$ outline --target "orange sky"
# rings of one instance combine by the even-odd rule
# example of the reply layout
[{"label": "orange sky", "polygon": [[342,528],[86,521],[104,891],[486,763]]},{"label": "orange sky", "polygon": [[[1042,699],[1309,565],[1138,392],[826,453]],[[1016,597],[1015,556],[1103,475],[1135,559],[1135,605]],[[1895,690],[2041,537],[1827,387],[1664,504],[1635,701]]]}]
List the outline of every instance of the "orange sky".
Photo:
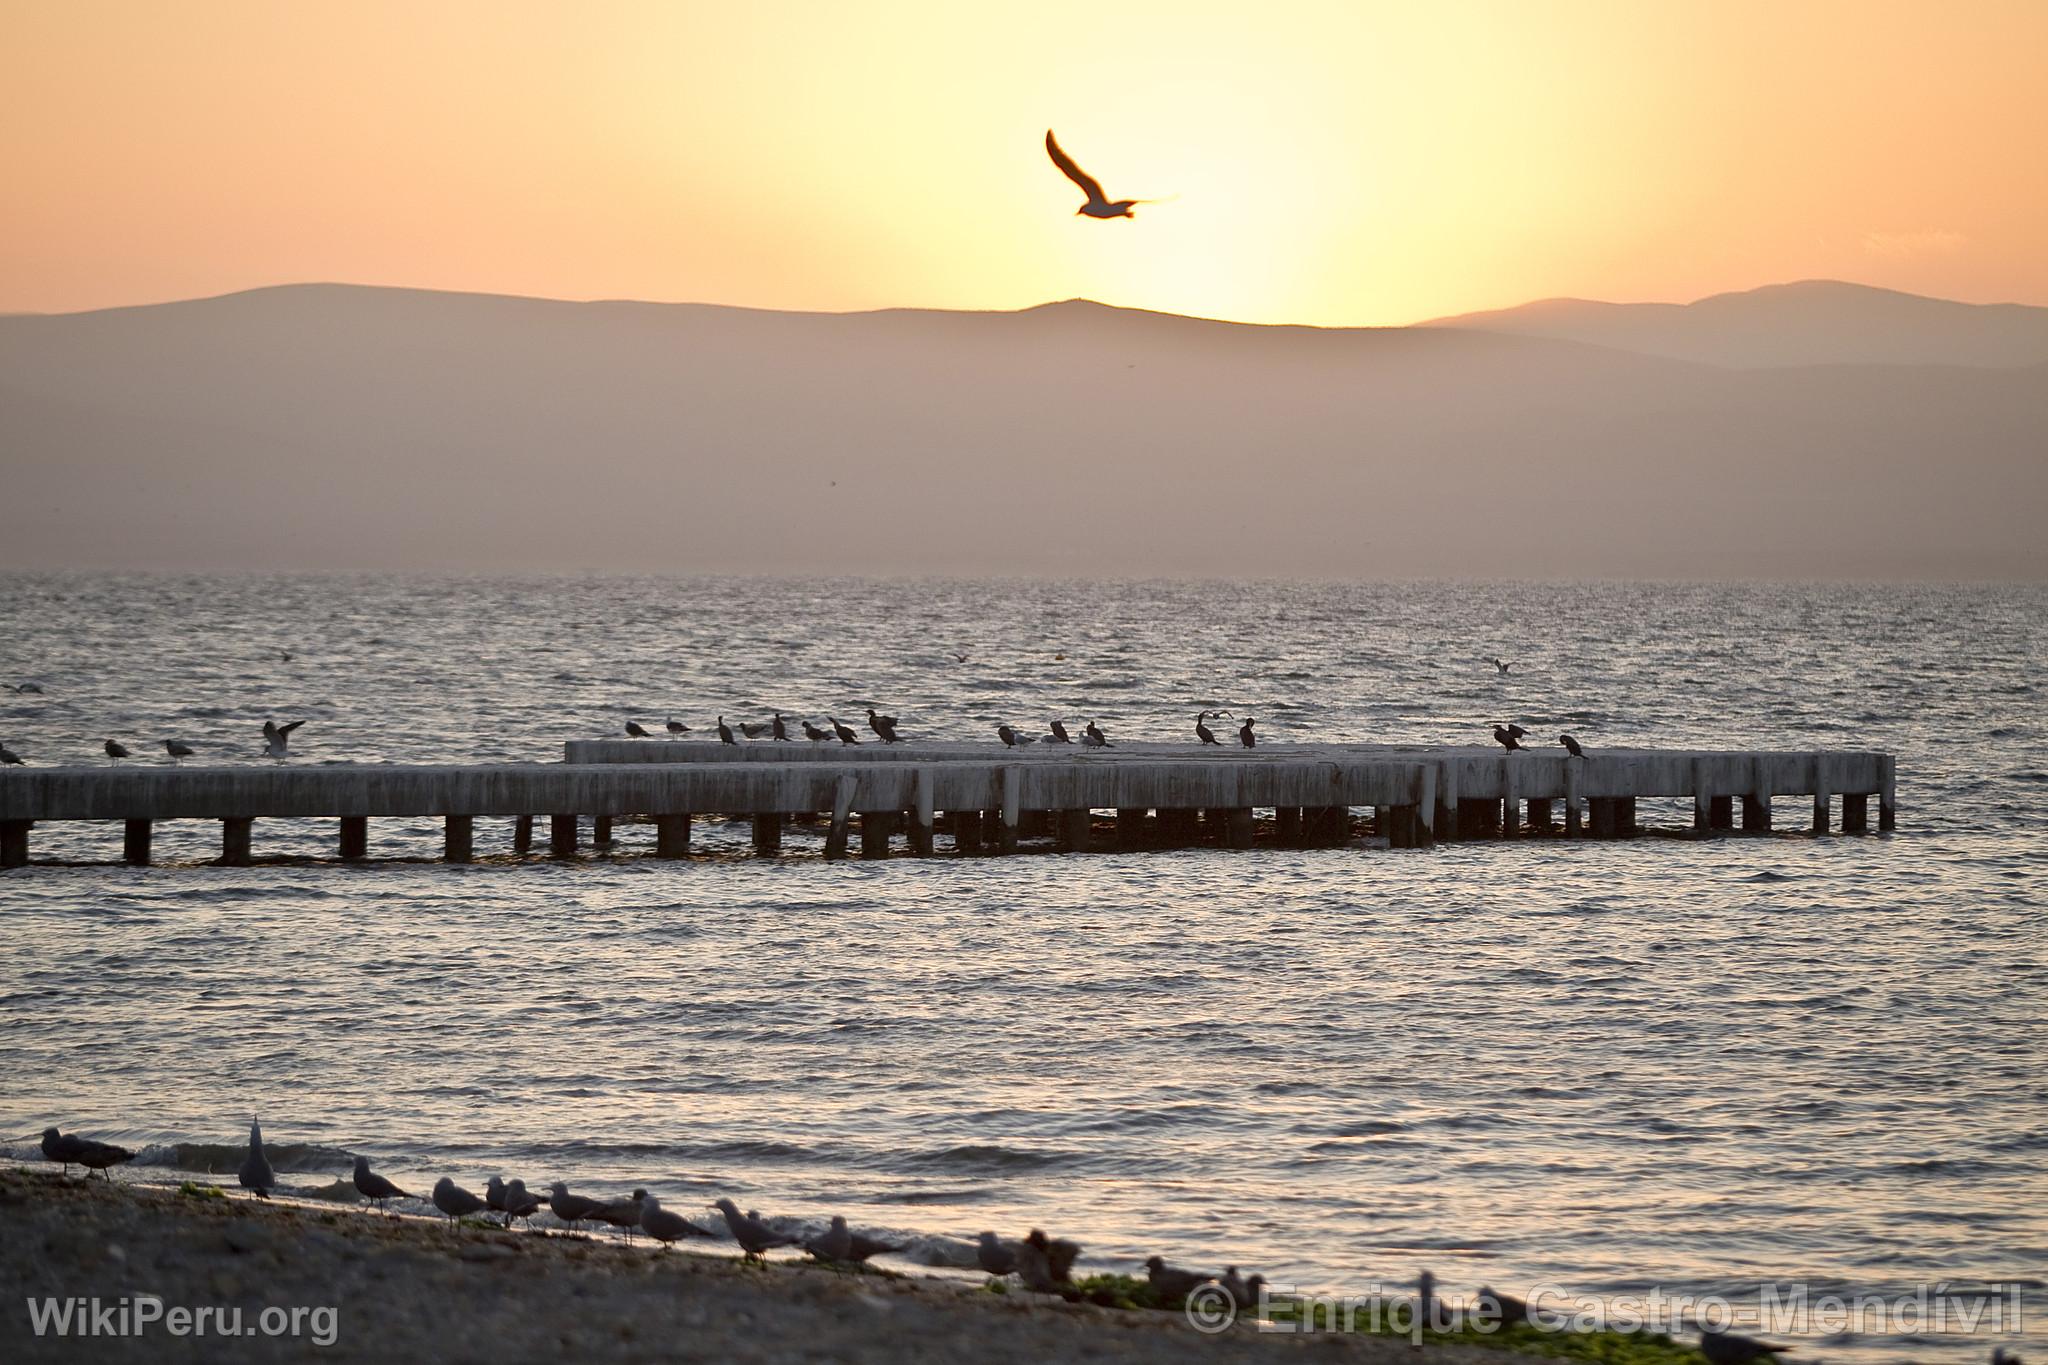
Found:
[{"label": "orange sky", "polygon": [[[216,293],[275,282],[337,280],[570,297],[629,297],[833,310],[897,305],[1009,308],[1067,296],[1256,321],[1392,323],[1555,295],[1676,300],[1788,279],[1831,276],[1969,300],[2048,303],[2048,4],[2035,0],[1822,0],[1188,3],[696,3],[683,0],[370,0],[0,3],[0,311],[77,309]],[[1117,195],[1178,195],[1127,223],[1073,218],[1079,197],[1043,157],[1046,126]]]}]

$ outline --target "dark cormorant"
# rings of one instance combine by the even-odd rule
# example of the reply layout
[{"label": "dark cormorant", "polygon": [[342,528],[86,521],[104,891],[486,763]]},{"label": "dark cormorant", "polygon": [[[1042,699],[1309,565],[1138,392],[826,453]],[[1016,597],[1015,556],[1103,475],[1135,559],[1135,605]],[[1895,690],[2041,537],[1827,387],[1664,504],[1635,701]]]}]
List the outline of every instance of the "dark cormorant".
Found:
[{"label": "dark cormorant", "polygon": [[168,754],[174,761],[181,760],[185,757],[193,756],[195,751],[189,746],[176,740],[166,739],[164,743]]},{"label": "dark cormorant", "polygon": [[1006,724],[1000,724],[997,728],[998,735],[1006,747],[1016,747],[1020,741],[1013,728]]},{"label": "dark cormorant", "polygon": [[880,715],[870,706],[867,713],[867,722],[870,728],[887,743],[895,743],[899,740],[895,730],[897,723],[896,717]]},{"label": "dark cormorant", "polygon": [[1084,747],[1114,747],[1095,723],[1091,721],[1084,726],[1083,739]]},{"label": "dark cormorant", "polygon": [[1572,734],[1567,733],[1559,735],[1559,741],[1567,750],[1572,757],[1584,758],[1584,751],[1579,741]]},{"label": "dark cormorant", "polygon": [[1072,743],[1071,738],[1060,720],[1055,719],[1050,722],[1050,731],[1056,742],[1065,743]]},{"label": "dark cormorant", "polygon": [[1519,750],[1523,747],[1519,742],[1518,736],[1509,728],[1495,726],[1493,733],[1494,739],[1509,751]]},{"label": "dark cormorant", "polygon": [[1518,725],[1510,723],[1506,727],[1508,733],[1516,739],[1519,740],[1527,737],[1529,732]]},{"label": "dark cormorant", "polygon": [[848,727],[828,715],[827,719],[838,739],[845,745],[852,745],[860,743],[856,733]]},{"label": "dark cormorant", "polygon": [[721,742],[728,745],[735,745],[737,741],[733,731],[724,721],[722,715],[717,718],[717,731]]},{"label": "dark cormorant", "polygon": [[776,741],[788,741],[788,736],[784,720],[778,710],[774,715],[771,723],[772,739]]},{"label": "dark cormorant", "polygon": [[1255,747],[1256,741],[1253,729],[1255,719],[1248,717],[1239,729],[1239,737],[1243,747],[1249,749]]},{"label": "dark cormorant", "polygon": [[1212,717],[1220,718],[1226,713],[1219,711],[1210,712],[1206,710],[1198,713],[1195,727],[1197,735],[1201,743],[1205,745],[1219,745],[1220,742],[1206,724],[1206,720]]},{"label": "dark cormorant", "polygon": [[130,751],[124,746],[113,740],[109,739],[104,742],[104,751],[110,759],[123,759],[130,756]]},{"label": "dark cormorant", "polygon": [[637,722],[629,720],[625,725],[624,730],[628,736],[636,738],[644,738],[649,737],[649,732]]}]

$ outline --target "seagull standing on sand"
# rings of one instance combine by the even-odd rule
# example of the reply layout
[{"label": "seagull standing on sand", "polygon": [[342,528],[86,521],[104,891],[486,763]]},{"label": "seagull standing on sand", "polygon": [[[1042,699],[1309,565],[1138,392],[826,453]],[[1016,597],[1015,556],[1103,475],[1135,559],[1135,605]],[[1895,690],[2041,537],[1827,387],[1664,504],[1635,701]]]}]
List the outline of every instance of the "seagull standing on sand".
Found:
[{"label": "seagull standing on sand", "polygon": [[130,752],[125,746],[114,740],[108,738],[104,743],[104,751],[109,759],[116,760],[124,759],[130,756]]},{"label": "seagull standing on sand", "polygon": [[753,1214],[742,1214],[729,1198],[721,1198],[709,1207],[718,1209],[723,1215],[729,1231],[749,1258],[763,1258],[767,1249],[795,1244],[795,1239],[775,1231]]},{"label": "seagull standing on sand", "polygon": [[992,1276],[1001,1277],[1015,1272],[1017,1265],[1017,1257],[1014,1245],[1003,1243],[992,1230],[979,1233],[977,1249],[977,1262],[982,1270]]},{"label": "seagull standing on sand", "polygon": [[1087,197],[1085,202],[1075,213],[1098,219],[1133,218],[1132,207],[1137,204],[1156,201],[1136,199],[1108,200],[1100,183],[1080,168],[1059,146],[1052,131],[1048,129],[1045,139],[1046,151],[1058,169],[1079,187]]},{"label": "seagull standing on sand", "polygon": [[605,1203],[593,1212],[592,1217],[624,1231],[628,1242],[639,1228],[641,1212],[648,1195],[646,1190],[636,1188],[627,1199]]},{"label": "seagull standing on sand", "polygon": [[1155,1254],[1144,1262],[1156,1302],[1174,1306],[1182,1305],[1195,1290],[1218,1279],[1215,1275],[1192,1271],[1172,1266]]},{"label": "seagull standing on sand", "polygon": [[541,1206],[542,1202],[538,1196],[528,1191],[522,1179],[515,1178],[505,1185],[503,1201],[507,1227],[515,1220],[528,1220]]},{"label": "seagull standing on sand", "polygon": [[1559,736],[1559,741],[1572,757],[1583,758],[1585,754],[1581,744],[1573,735],[1566,733]]},{"label": "seagull standing on sand", "polygon": [[238,1172],[238,1182],[241,1187],[251,1190],[256,1198],[269,1199],[270,1191],[277,1187],[275,1175],[264,1151],[260,1123],[252,1117],[247,1154]]},{"label": "seagull standing on sand", "polygon": [[656,1197],[649,1195],[641,1203],[641,1230],[662,1244],[665,1249],[683,1236],[714,1237],[711,1232],[676,1213],[663,1209]]},{"label": "seagull standing on sand", "polygon": [[474,1193],[458,1185],[450,1177],[442,1176],[432,1189],[431,1199],[435,1206],[453,1221],[486,1209],[486,1202]]},{"label": "seagull standing on sand", "polygon": [[846,1219],[839,1215],[832,1215],[828,1231],[803,1243],[804,1248],[817,1259],[845,1264],[862,1263],[875,1254],[899,1252],[905,1249],[903,1245],[887,1243],[875,1238],[851,1232]]},{"label": "seagull standing on sand", "polygon": [[77,1138],[72,1138],[77,1144],[75,1160],[88,1169],[88,1179],[91,1170],[99,1170],[103,1179],[112,1180],[107,1173],[109,1167],[133,1160],[138,1153],[125,1147],[90,1139]]},{"label": "seagull standing on sand", "polygon": [[549,1206],[556,1217],[573,1229],[581,1222],[594,1217],[603,1204],[601,1200],[571,1193],[565,1182],[557,1181],[552,1184]]},{"label": "seagull standing on sand", "polygon": [[279,726],[274,721],[266,720],[263,727],[263,732],[266,742],[264,752],[266,756],[282,761],[288,757],[289,740],[292,732],[304,724],[305,720],[298,720]]},{"label": "seagull standing on sand", "polygon": [[353,1183],[358,1193],[369,1199],[381,1209],[390,1198],[411,1197],[384,1176],[371,1171],[367,1156],[357,1155],[354,1160]]},{"label": "seagull standing on sand", "polygon": [[1070,1270],[1081,1249],[1078,1244],[1062,1239],[1050,1239],[1042,1230],[1032,1229],[1025,1239],[1015,1247],[1016,1270],[1024,1287],[1035,1292],[1058,1293],[1062,1285],[1071,1284]]},{"label": "seagull standing on sand", "polygon": [[77,1163],[83,1140],[73,1135],[64,1135],[57,1127],[49,1127],[42,1131],[41,1152],[46,1160],[61,1163],[64,1175],[68,1176],[70,1165]]}]

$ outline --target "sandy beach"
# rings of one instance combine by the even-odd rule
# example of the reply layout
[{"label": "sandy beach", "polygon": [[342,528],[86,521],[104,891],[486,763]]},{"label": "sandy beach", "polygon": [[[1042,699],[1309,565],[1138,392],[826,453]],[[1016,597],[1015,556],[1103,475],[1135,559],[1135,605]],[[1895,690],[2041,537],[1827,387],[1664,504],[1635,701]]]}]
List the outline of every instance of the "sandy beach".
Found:
[{"label": "sandy beach", "polygon": [[[550,1235],[217,1195],[209,1187],[165,1188],[16,1170],[0,1174],[0,1278],[9,1287],[0,1350],[9,1361],[287,1359],[410,1361],[466,1360],[663,1359],[1034,1362],[1077,1359],[1126,1362],[1259,1361],[1282,1359],[1501,1361],[1511,1353],[1461,1343],[1413,1347],[1401,1340],[1355,1335],[1290,1336],[1239,1325],[1215,1336],[1198,1333],[1176,1314],[1073,1305],[1016,1290],[992,1293],[973,1280],[836,1271],[799,1258],[753,1267],[730,1257],[661,1250],[608,1237]],[[165,1317],[132,1335],[36,1335],[29,1304],[42,1298],[98,1300],[102,1307],[151,1295],[163,1301]],[[242,1336],[224,1342],[213,1314],[207,1335],[172,1333],[170,1312],[239,1308]],[[113,1331],[134,1325],[115,1316]]]}]

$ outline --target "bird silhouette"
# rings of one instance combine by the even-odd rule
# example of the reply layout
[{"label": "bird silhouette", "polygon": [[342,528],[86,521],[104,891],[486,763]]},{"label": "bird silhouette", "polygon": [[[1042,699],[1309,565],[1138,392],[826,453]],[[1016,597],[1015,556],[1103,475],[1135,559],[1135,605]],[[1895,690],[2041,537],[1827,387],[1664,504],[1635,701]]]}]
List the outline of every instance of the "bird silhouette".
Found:
[{"label": "bird silhouette", "polygon": [[1203,745],[1218,745],[1221,743],[1205,723],[1210,718],[1220,718],[1227,713],[1220,711],[1206,711],[1198,712],[1195,728],[1198,738]]},{"label": "bird silhouette", "polygon": [[111,739],[107,739],[104,743],[104,750],[108,758],[117,760],[126,758],[130,756],[130,751],[123,745]]},{"label": "bird silhouette", "polygon": [[879,715],[871,706],[867,713],[869,727],[887,743],[893,744],[899,741],[899,737],[896,733],[897,718],[891,716]]},{"label": "bird silhouette", "polygon": [[828,715],[827,719],[837,737],[845,745],[854,745],[860,742],[856,733],[833,717]]},{"label": "bird silhouette", "polygon": [[193,755],[195,751],[188,745],[174,739],[165,739],[164,744],[167,752],[174,762]]},{"label": "bird silhouette", "polygon": [[1060,720],[1054,719],[1050,724],[1050,730],[1055,742],[1064,743],[1072,743],[1071,738]]},{"label": "bird silhouette", "polygon": [[649,738],[649,732],[637,722],[629,720],[624,727],[625,732],[628,736],[636,738]]},{"label": "bird silhouette", "polygon": [[263,727],[263,733],[265,737],[265,755],[281,761],[288,757],[290,735],[298,728],[304,724],[305,720],[297,720],[281,726],[272,721],[266,720]]},{"label": "bird silhouette", "polygon": [[1047,152],[1057,168],[1083,191],[1088,199],[1075,213],[1098,219],[1133,218],[1132,207],[1137,204],[1158,201],[1138,199],[1108,200],[1100,183],[1080,168],[1059,146],[1052,131],[1048,129],[1045,142]]},{"label": "bird silhouette", "polygon": [[825,741],[833,737],[829,732],[821,730],[806,719],[802,723],[802,728],[807,740],[814,742]]},{"label": "bird silhouette", "polygon": [[1256,737],[1253,730],[1255,719],[1248,717],[1240,728],[1239,735],[1243,747],[1249,749],[1256,747]]},{"label": "bird silhouette", "polygon": [[1498,673],[1504,675],[1510,671],[1511,664],[1497,657],[1493,657],[1490,661],[1496,666]]},{"label": "bird silhouette", "polygon": [[1579,741],[1572,734],[1567,733],[1559,735],[1559,740],[1571,756],[1584,758],[1584,751]]},{"label": "bird silhouette", "polygon": [[738,743],[731,729],[725,722],[721,714],[717,720],[717,731],[721,742],[729,745]]},{"label": "bird silhouette", "polygon": [[671,718],[665,722],[665,728],[671,736],[679,737],[684,734],[689,733],[692,728],[688,725]]},{"label": "bird silhouette", "polygon": [[779,711],[774,713],[771,725],[771,736],[774,741],[788,741],[788,734],[784,720]]},{"label": "bird silhouette", "polygon": [[1519,736],[1513,732],[1514,727],[1504,728],[1496,725],[1493,732],[1493,738],[1507,750],[1511,752],[1524,748],[1519,742]]},{"label": "bird silhouette", "polygon": [[23,761],[19,755],[0,743],[0,765],[22,765]]}]

